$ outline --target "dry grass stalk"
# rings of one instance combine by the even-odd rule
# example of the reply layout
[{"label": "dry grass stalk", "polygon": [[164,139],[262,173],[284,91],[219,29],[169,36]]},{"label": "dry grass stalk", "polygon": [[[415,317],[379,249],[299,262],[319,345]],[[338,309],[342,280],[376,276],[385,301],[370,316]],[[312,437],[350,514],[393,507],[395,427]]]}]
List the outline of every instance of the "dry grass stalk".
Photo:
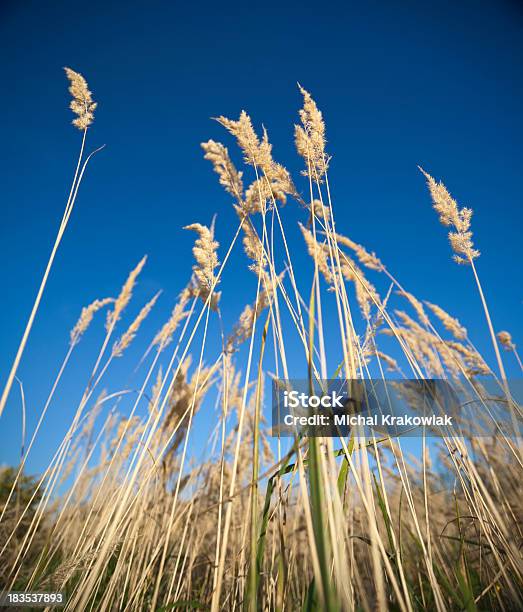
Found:
[{"label": "dry grass stalk", "polygon": [[73,121],[74,125],[83,131],[83,135],[76,167],[63,217],[36,296],[10,371],[0,399],[0,417],[3,412],[18,368],[42,298],[53,263],[73,209],[81,182],[88,163],[93,155],[101,149],[94,150],[84,161],[84,154],[87,132],[87,128],[93,119],[92,113],[96,106],[91,99],[91,95],[82,76],[69,69],[65,70],[71,82],[70,92],[74,96],[70,106],[74,112],[78,114],[78,118]]},{"label": "dry grass stalk", "polygon": [[[360,264],[390,276],[379,259],[359,245],[334,234],[334,218],[325,223],[325,243],[302,226],[307,249],[332,290],[322,301],[319,283],[315,284],[317,326],[300,356],[287,338],[294,333],[305,340],[298,316],[301,275],[291,278],[298,302],[294,307],[274,271],[280,265],[265,223],[266,207],[277,198],[277,172],[266,133],[260,141],[245,114],[228,125],[257,174],[249,197],[234,194],[244,230],[244,248],[259,279],[257,301],[244,309],[212,366],[202,365],[210,349],[202,340],[197,368],[191,370],[191,343],[198,327],[197,321],[185,347],[181,337],[165,370],[158,361],[164,356],[159,349],[128,415],[115,412],[125,408],[126,390],[99,399],[81,423],[76,418],[37,492],[23,479],[19,501],[2,493],[15,490],[13,476],[0,469],[0,577],[5,585],[19,585],[25,590],[55,587],[68,591],[67,611],[88,609],[127,610],[183,608],[295,610],[310,607],[334,610],[415,609],[521,609],[522,562],[521,461],[510,437],[474,437],[467,441],[455,431],[447,430],[438,447],[425,445],[418,461],[402,449],[403,439],[367,439],[357,432],[348,439],[302,440],[285,455],[287,447],[278,440],[278,460],[275,464],[263,417],[264,368],[274,366],[279,377],[301,363],[315,372],[315,359],[322,351],[322,327],[336,308],[340,329],[330,322],[327,332],[336,362],[324,351],[324,370],[330,373],[352,345],[362,372],[371,375],[377,370],[373,355],[404,377],[400,364],[405,358],[416,376],[450,378],[469,388],[471,403],[478,399],[477,374],[489,371],[485,361],[467,340],[465,328],[437,306],[425,303],[457,341],[443,341],[432,327],[420,301],[393,282],[417,313],[419,321],[401,311],[392,316],[387,312],[392,286],[383,301],[355,263],[336,250],[336,242],[353,250]],[[170,342],[191,296],[209,297],[216,284],[217,248],[212,229],[197,224],[188,227],[196,232],[194,286],[183,291],[170,317],[152,342],[161,348]],[[323,119],[306,91],[299,145],[306,155],[310,182],[327,185],[324,133]],[[209,141],[203,148],[229,194],[240,190],[241,179],[223,145]],[[203,457],[186,458],[193,414],[203,410],[208,421],[216,415],[215,431],[202,444]],[[143,260],[128,278],[108,320],[110,332],[130,300]],[[272,309],[256,376],[251,373],[260,326],[254,323],[267,306]],[[127,347],[152,306],[150,301],[115,346]],[[76,343],[99,307],[97,302],[84,310],[70,340]],[[384,332],[399,343],[394,357],[378,348],[378,331],[387,322]],[[354,283],[362,317],[352,313],[342,278]],[[260,239],[245,212],[248,207],[262,211],[263,232]],[[509,333],[501,331],[497,340],[510,351],[516,347]],[[247,358],[233,351],[249,337],[251,341]],[[111,407],[99,432],[95,422],[106,405]],[[205,333],[219,319],[206,309]],[[276,293],[279,288],[290,313],[280,312]],[[258,444],[268,470],[258,475]],[[134,412],[144,398],[148,401],[144,420]],[[53,483],[62,480],[65,495],[58,496]],[[82,408],[89,401],[97,380],[82,399]],[[284,264],[290,268],[291,243]],[[290,326],[282,324],[285,314],[292,318]],[[371,304],[377,304],[377,314],[371,318]]]}]

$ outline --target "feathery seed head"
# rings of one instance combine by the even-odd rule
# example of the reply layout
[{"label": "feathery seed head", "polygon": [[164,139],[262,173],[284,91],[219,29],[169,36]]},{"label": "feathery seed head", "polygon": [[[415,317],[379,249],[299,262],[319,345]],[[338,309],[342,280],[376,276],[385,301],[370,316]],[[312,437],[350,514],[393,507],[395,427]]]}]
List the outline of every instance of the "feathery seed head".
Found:
[{"label": "feathery seed head", "polygon": [[321,244],[315,239],[313,234],[300,223],[299,225],[301,230],[310,256],[312,257],[326,281],[330,285],[332,285],[334,281],[329,264],[329,256],[327,247],[325,244]]},{"label": "feathery seed head", "polygon": [[109,332],[114,326],[119,319],[123,311],[128,304],[132,296],[132,292],[136,282],[136,280],[147,260],[147,256],[144,256],[137,265],[130,273],[117,299],[116,299],[113,311],[108,313],[106,323],[106,330]]},{"label": "feathery seed head", "polygon": [[470,208],[459,209],[457,203],[451,196],[444,184],[441,182],[436,182],[434,178],[426,172],[420,167],[419,169],[425,176],[433,202],[433,206],[439,216],[441,223],[445,226],[454,228],[455,231],[449,231],[449,238],[454,254],[454,260],[460,264],[470,264],[473,259],[479,257],[480,252],[473,247],[472,234],[470,227],[471,219],[473,212]]},{"label": "feathery seed head", "polygon": [[357,302],[364,319],[368,321],[370,317],[370,311],[372,304],[380,302],[380,297],[373,284],[368,281],[362,271],[351,259],[344,255],[344,260],[341,265],[341,271],[345,279],[354,283]]},{"label": "feathery seed head", "polygon": [[99,300],[94,300],[91,304],[86,307],[82,308],[80,316],[76,324],[70,333],[70,346],[73,346],[77,344],[91,323],[95,313],[109,303],[114,302],[114,298],[106,298]]},{"label": "feathery seed head", "polygon": [[67,67],[64,69],[70,82],[69,91],[73,99],[70,104],[70,108],[78,117],[71,122],[74,126],[81,130],[87,129],[92,123],[94,119],[94,111],[98,104],[92,101],[92,93],[89,89],[85,78],[79,73]]},{"label": "feathery seed head", "polygon": [[[257,302],[251,305],[247,304],[241,314],[226,342],[225,352],[229,354],[233,352],[246,340],[250,337],[255,320],[257,320],[262,312],[271,304],[274,293],[274,287],[267,283],[262,291],[259,292]],[[285,272],[282,272],[276,279],[276,287],[282,282]]]},{"label": "feathery seed head", "polygon": [[[195,223],[184,227],[184,229],[196,232],[199,236],[196,240],[193,249],[193,254],[197,263],[193,267],[195,281],[194,294],[206,301],[217,282],[214,272],[215,268],[220,264],[217,256],[218,242],[214,240],[214,223],[209,228],[198,223]],[[216,309],[220,294],[214,291],[210,302],[211,308]]]},{"label": "feathery seed head", "polygon": [[267,200],[272,201],[278,200],[285,204],[287,194],[296,195],[296,190],[292,182],[289,172],[281,165],[275,162],[272,157],[272,146],[269,141],[267,132],[264,127],[261,141],[255,131],[250,118],[244,110],[237,121],[221,116],[216,120],[222,125],[236,138],[238,144],[244,155],[245,163],[263,171],[264,177],[259,177],[248,189],[246,195],[246,201],[242,207],[246,213],[263,211]]},{"label": "feathery seed head", "polygon": [[512,339],[511,334],[507,331],[501,331],[496,335],[500,343],[504,348],[504,349],[508,351],[512,351],[516,349],[516,346]]},{"label": "feathery seed head", "polygon": [[253,263],[249,265],[249,269],[258,275],[265,270],[267,263],[262,242],[250,223],[244,223],[243,228],[244,235],[243,242],[244,250],[247,256],[251,259]]},{"label": "feathery seed head", "polygon": [[429,320],[424,310],[422,303],[412,294],[402,290],[395,292],[399,295],[406,298],[415,310],[418,317],[421,322],[425,325],[429,325]]},{"label": "feathery seed head", "polygon": [[135,337],[142,323],[148,315],[154,306],[161,292],[158,292],[141,310],[126,332],[122,336],[113,346],[112,353],[114,357],[120,357]]},{"label": "feathery seed head", "polygon": [[387,366],[388,370],[401,372],[401,371],[396,360],[387,354],[381,351],[377,350],[375,352],[376,356],[384,362]]},{"label": "feathery seed head", "polygon": [[337,242],[353,250],[361,264],[370,269],[381,272],[386,268],[374,252],[369,253],[363,246],[340,234],[336,234]]},{"label": "feathery seed head", "polygon": [[324,219],[328,221],[330,217],[330,210],[328,206],[323,204],[321,200],[315,198],[310,205],[311,214],[320,219]]},{"label": "feathery seed head", "polygon": [[302,93],[304,100],[303,108],[299,112],[301,122],[301,126],[295,125],[295,142],[298,153],[305,160],[307,169],[303,172],[304,175],[309,176],[314,180],[319,180],[325,173],[328,167],[329,159],[325,152],[326,139],[325,136],[325,124],[321,112],[317,107],[309,92],[299,85],[300,92]]},{"label": "feathery seed head", "polygon": [[217,121],[231,133],[236,139],[240,148],[244,155],[244,160],[246,164],[255,165],[262,167],[268,163],[267,154],[270,156],[270,146],[267,141],[262,147],[254,129],[250,118],[245,111],[242,110],[239,118],[236,122],[223,116],[218,117]]},{"label": "feathery seed head", "polygon": [[451,349],[458,355],[462,357],[468,369],[467,371],[468,375],[473,376],[478,374],[483,375],[490,375],[492,372],[478,351],[472,347],[468,347],[459,342],[447,341],[444,344]]},{"label": "feathery seed head", "polygon": [[445,311],[437,305],[429,302],[425,300],[425,303],[442,323],[445,328],[453,334],[456,339],[461,340],[465,340],[467,336],[467,331],[460,323],[457,319],[451,316]]},{"label": "feathery seed head", "polygon": [[173,309],[169,320],[165,323],[156,336],[153,341],[153,346],[157,345],[161,347],[161,349],[165,348],[171,341],[173,335],[179,324],[188,314],[184,311],[185,307],[191,296],[190,289],[186,287],[179,296],[179,300]]},{"label": "feathery seed head", "polygon": [[227,148],[221,143],[210,140],[200,145],[205,152],[204,158],[212,162],[214,170],[218,175],[220,184],[224,187],[226,191],[232,195],[241,203],[243,191],[242,172],[238,172],[231,160],[229,156]]},{"label": "feathery seed head", "polygon": [[148,408],[150,413],[152,412],[156,413],[157,412],[160,395],[164,381],[163,376],[163,370],[161,364],[157,374],[156,380],[152,388],[151,393],[151,397]]},{"label": "feathery seed head", "polygon": [[[284,191],[278,190],[277,184],[273,190],[272,185],[268,184],[266,178],[254,180],[249,186],[246,191],[244,204],[242,207],[245,213],[250,214],[259,212],[264,213],[267,209],[267,207],[271,208],[272,198],[277,199],[285,203],[286,201],[286,196]],[[268,202],[270,206],[266,206]]]}]

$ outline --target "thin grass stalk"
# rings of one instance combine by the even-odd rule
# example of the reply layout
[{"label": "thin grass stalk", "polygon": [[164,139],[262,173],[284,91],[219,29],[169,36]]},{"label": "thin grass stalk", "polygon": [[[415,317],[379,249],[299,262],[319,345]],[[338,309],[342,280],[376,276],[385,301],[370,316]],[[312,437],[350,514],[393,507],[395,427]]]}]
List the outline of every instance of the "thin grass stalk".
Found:
[{"label": "thin grass stalk", "polygon": [[80,151],[70,192],[63,217],[43,276],[28,320],[14,360],[6,383],[0,399],[0,418],[4,409],[20,362],[39,307],[56,254],[64,233],[75,202],[79,186],[86,166],[95,151],[86,160],[79,178],[78,176],[84,151],[87,129],[84,129]]},{"label": "thin grass stalk", "polygon": [[270,321],[270,313],[263,329],[260,350],[256,391],[254,414],[253,450],[252,469],[251,500],[250,531],[250,561],[246,595],[244,599],[247,605],[245,607],[248,611],[255,612],[258,608],[259,595],[260,587],[260,578],[263,560],[259,558],[257,553],[258,527],[258,489],[259,467],[259,435],[261,404],[263,392],[263,360],[268,328]]}]

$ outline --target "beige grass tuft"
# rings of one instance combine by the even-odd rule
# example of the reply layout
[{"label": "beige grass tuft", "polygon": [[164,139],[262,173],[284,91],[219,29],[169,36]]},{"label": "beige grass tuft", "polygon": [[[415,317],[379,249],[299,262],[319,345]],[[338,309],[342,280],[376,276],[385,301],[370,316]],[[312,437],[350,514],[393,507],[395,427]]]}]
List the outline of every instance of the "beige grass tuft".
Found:
[{"label": "beige grass tuft", "polygon": [[97,103],[92,100],[92,93],[89,89],[86,80],[80,73],[76,72],[69,67],[64,68],[70,83],[69,91],[73,99],[70,104],[70,108],[78,117],[71,122],[74,126],[81,130],[86,130],[92,123],[94,119],[94,112],[97,107]]},{"label": "beige grass tuft", "polygon": [[105,298],[100,300],[96,300],[86,307],[82,309],[80,316],[76,324],[70,333],[70,345],[73,346],[78,343],[92,321],[95,313],[106,305],[115,301],[113,298]]},{"label": "beige grass tuft", "polygon": [[115,301],[114,309],[108,313],[106,323],[106,330],[110,331],[118,321],[120,319],[121,315],[131,299],[133,290],[137,280],[137,278],[142,270],[147,260],[147,256],[144,256],[137,265],[130,273],[118,297]]}]

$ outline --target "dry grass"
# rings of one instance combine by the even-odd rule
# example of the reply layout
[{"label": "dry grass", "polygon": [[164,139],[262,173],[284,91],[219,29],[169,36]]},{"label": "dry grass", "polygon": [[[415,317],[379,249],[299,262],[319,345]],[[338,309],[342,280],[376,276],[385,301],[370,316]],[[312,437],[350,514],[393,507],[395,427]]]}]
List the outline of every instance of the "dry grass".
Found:
[{"label": "dry grass", "polygon": [[[274,160],[267,131],[259,136],[245,111],[236,122],[221,116],[218,120],[237,141],[246,169],[238,171],[225,145],[211,140],[202,145],[239,218],[223,249],[214,238],[215,228],[196,223],[185,228],[196,232],[193,274],[164,325],[154,336],[141,360],[139,391],[132,396],[123,388],[99,395],[111,366],[135,337],[158,296],[147,302],[117,341],[113,340],[146,258],[133,269],[116,299],[97,300],[84,309],[71,334],[71,343],[19,468],[2,471],[0,483],[0,560],[2,588],[22,590],[63,590],[68,596],[67,610],[238,610],[431,610],[522,609],[523,601],[521,448],[512,432],[467,438],[450,428],[435,446],[423,437],[419,457],[407,456],[402,438],[376,438],[355,430],[349,438],[269,440],[264,413],[267,372],[285,379],[301,362],[304,378],[356,378],[385,376],[385,366],[402,378],[445,378],[466,390],[477,405],[476,434],[489,418],[478,375],[495,373],[471,342],[485,330],[467,331],[457,319],[430,301],[424,303],[406,290],[377,255],[339,232],[335,224],[335,204],[329,183],[325,124],[313,98],[301,87],[304,103],[295,132],[296,146],[305,167],[295,183],[284,166]],[[106,334],[64,438],[41,477],[34,483],[25,476],[25,462],[37,435],[45,436],[44,416],[58,391],[61,377],[98,310],[107,306]],[[469,209],[460,209],[444,186],[426,174],[435,208],[444,224],[452,226],[451,245],[460,262],[471,265],[483,305],[489,334],[495,345],[500,392],[507,394],[515,425],[520,427],[521,411],[508,394],[504,366],[474,261],[480,253],[472,247]],[[228,297],[216,291],[231,256],[242,257],[242,247],[257,287],[232,329],[224,331],[221,314]],[[87,129],[95,107],[83,77],[69,70],[75,125],[83,131],[81,165]],[[195,415],[201,410],[214,421],[214,432],[199,463],[190,451]],[[292,202],[303,209],[303,244],[288,241],[283,204]],[[497,334],[508,358],[520,360],[509,332]],[[293,266],[298,249],[306,249],[312,259],[309,271]],[[77,172],[58,238],[63,234],[81,177]],[[222,347],[207,341],[211,329],[220,329]],[[14,365],[15,374],[30,328],[29,324]]]}]

